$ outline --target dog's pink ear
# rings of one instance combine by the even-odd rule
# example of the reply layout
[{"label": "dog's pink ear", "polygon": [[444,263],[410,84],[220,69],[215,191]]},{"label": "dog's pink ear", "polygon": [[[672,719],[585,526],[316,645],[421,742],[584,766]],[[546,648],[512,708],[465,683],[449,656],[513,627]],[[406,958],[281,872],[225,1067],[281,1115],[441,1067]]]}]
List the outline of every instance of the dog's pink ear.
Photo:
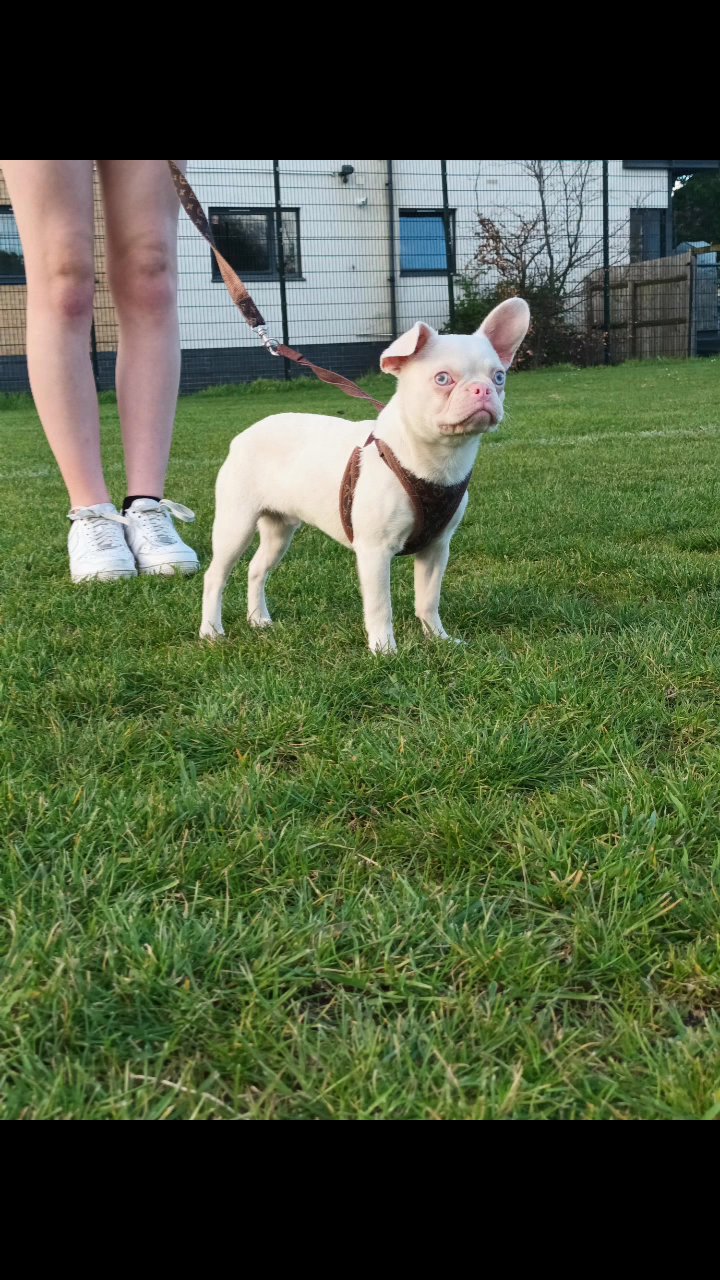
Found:
[{"label": "dog's pink ear", "polygon": [[380,368],[384,372],[393,374],[397,376],[405,364],[414,356],[420,353],[432,338],[437,336],[436,331],[424,322],[418,322],[409,330],[396,339],[382,354],[380,360]]},{"label": "dog's pink ear", "polygon": [[528,330],[530,319],[530,311],[527,303],[522,299],[517,297],[506,300],[491,311],[477,332],[488,339],[505,367],[509,367]]}]

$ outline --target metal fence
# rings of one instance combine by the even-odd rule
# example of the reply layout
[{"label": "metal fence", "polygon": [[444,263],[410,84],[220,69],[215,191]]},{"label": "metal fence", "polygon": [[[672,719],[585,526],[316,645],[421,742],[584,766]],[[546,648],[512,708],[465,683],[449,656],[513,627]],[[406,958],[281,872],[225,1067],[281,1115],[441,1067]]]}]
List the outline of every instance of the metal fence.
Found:
[{"label": "metal fence", "polygon": [[[719,162],[552,160],[190,160],[187,174],[207,213],[220,248],[246,282],[274,334],[312,359],[354,378],[377,369],[379,354],[392,338],[421,318],[439,329],[473,331],[494,302],[512,293],[528,297],[535,322],[521,357],[524,367],[710,353],[720,350],[717,249],[699,232],[691,242],[678,243],[673,216],[673,186],[683,166],[716,166]],[[230,301],[209,248],[181,210],[179,226],[179,300],[183,391],[256,379],[301,377],[296,367],[268,356]],[[26,390],[24,261],[9,200],[0,181],[0,391]],[[105,235],[101,200],[96,186],[96,293],[90,352],[99,389],[113,387],[118,325],[105,271]]]}]

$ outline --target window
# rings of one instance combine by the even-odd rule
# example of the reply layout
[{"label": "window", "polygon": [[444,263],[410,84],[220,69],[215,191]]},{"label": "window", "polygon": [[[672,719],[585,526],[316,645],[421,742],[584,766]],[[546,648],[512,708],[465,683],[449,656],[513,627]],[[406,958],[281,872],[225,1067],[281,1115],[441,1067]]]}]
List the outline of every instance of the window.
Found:
[{"label": "window", "polygon": [[10,206],[6,205],[0,205],[0,284],[26,284],[24,258],[19,235],[14,215]]},{"label": "window", "polygon": [[428,209],[424,210],[400,210],[400,262],[402,275],[446,275],[454,270],[455,248],[455,210],[450,210],[450,263],[448,264],[443,210]]},{"label": "window", "polygon": [[666,241],[667,209],[646,209],[630,209],[630,262],[645,261],[666,256]]},{"label": "window", "polygon": [[[279,280],[275,210],[265,208],[215,208],[209,208],[209,220],[219,250],[243,280]],[[282,232],[285,275],[286,279],[301,279],[299,213],[298,209],[282,209]],[[211,253],[213,282],[222,282],[222,277],[214,257]]]}]

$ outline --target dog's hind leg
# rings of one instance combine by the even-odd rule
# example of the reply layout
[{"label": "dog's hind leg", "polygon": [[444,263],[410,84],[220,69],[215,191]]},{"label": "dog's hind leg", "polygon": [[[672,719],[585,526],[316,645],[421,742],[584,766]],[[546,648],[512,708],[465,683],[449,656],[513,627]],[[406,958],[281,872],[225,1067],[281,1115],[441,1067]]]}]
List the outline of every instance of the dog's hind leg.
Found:
[{"label": "dog's hind leg", "polygon": [[214,639],[223,635],[222,618],[222,600],[225,587],[234,566],[250,545],[256,530],[258,517],[256,511],[240,512],[228,502],[218,502],[212,536],[213,556],[204,578],[202,620],[199,634],[201,638]]},{"label": "dog's hind leg", "polygon": [[271,625],[272,620],[268,610],[265,595],[265,587],[268,575],[279,563],[286,552],[299,525],[298,521],[290,521],[279,515],[272,513],[265,513],[259,517],[257,524],[260,535],[260,544],[249,566],[248,577],[248,603],[247,614],[249,623],[255,627],[266,627]]}]

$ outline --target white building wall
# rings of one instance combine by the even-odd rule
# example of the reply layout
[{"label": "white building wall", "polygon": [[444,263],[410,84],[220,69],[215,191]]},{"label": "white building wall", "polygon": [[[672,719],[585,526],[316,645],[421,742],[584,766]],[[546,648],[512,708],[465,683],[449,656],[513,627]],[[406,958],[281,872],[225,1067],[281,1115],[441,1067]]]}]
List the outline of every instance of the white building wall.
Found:
[{"label": "white building wall", "polygon": [[[299,209],[302,280],[286,280],[289,335],[292,345],[372,341],[390,337],[389,252],[387,241],[386,161],[281,160],[281,205]],[[210,249],[184,214],[185,225],[180,231],[180,297],[181,339],[184,349],[237,345],[250,346],[258,343],[229,299],[224,284],[212,282]],[[274,206],[273,160],[198,161],[189,162],[188,177],[206,211],[209,206]],[[283,334],[278,282],[248,281],[248,287],[275,337]],[[345,186],[337,175],[344,163],[352,163],[357,171]]]},{"label": "white building wall", "polygon": [[[287,280],[288,326],[292,345],[382,341],[391,337],[390,264],[389,260],[387,160],[281,160],[280,165],[282,206],[300,209],[302,280]],[[456,266],[460,272],[472,261],[477,211],[509,226],[538,212],[537,188],[518,160],[448,160],[448,198],[456,213]],[[223,284],[212,281],[209,247],[181,211],[180,240],[180,297],[181,339],[184,349],[251,347],[258,343],[229,299]],[[402,208],[442,208],[441,160],[394,160],[395,268],[398,329],[403,330],[420,318],[440,328],[448,319],[448,283],[444,277],[401,276],[399,218]],[[203,206],[274,206],[273,160],[191,160],[187,174]],[[623,170],[621,160],[609,161],[612,261],[628,261],[630,208],[667,206],[667,174],[661,170]],[[594,163],[586,195],[582,248],[594,254],[577,272],[578,281],[602,261],[602,175],[600,161]],[[279,283],[251,281],[250,290],[274,335],[282,335]],[[355,170],[346,185],[337,177],[342,164],[351,164]]]}]

